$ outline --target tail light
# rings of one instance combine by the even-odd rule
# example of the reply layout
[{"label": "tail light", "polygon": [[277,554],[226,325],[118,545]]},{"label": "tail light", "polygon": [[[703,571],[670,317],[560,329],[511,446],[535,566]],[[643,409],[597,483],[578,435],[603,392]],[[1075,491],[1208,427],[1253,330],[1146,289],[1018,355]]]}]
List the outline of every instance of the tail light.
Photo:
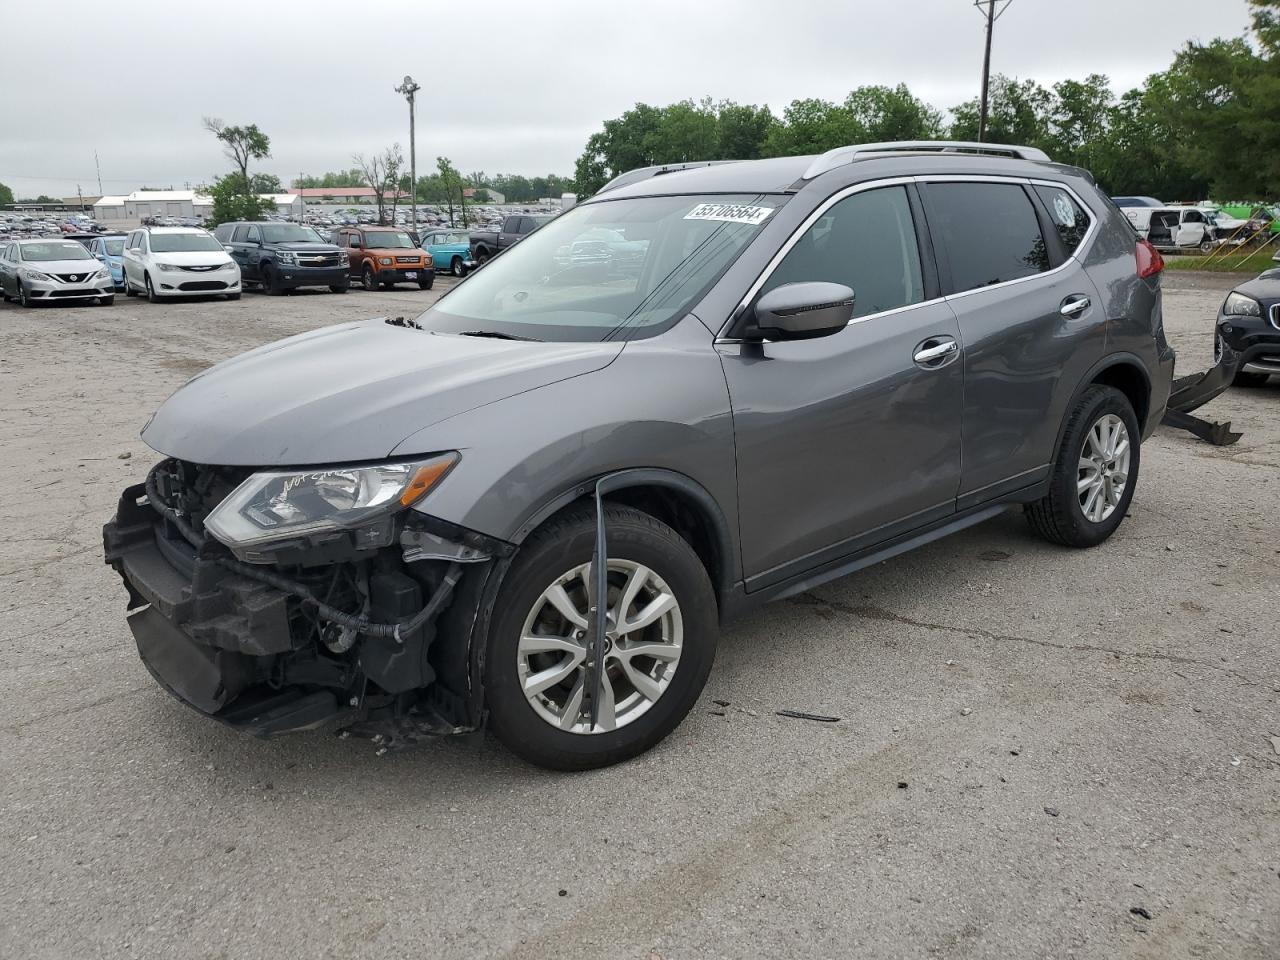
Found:
[{"label": "tail light", "polygon": [[1147,239],[1140,239],[1137,244],[1136,251],[1136,260],[1137,274],[1139,278],[1146,279],[1157,275],[1164,269],[1164,261],[1158,250]]}]

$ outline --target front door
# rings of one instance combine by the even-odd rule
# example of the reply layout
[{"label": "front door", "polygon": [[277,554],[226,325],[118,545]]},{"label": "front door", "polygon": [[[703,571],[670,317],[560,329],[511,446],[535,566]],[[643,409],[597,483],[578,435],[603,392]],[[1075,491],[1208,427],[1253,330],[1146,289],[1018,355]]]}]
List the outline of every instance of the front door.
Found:
[{"label": "front door", "polygon": [[720,348],[730,394],[736,439],[742,560],[748,591],[765,587],[952,514],[960,476],[961,411],[963,404],[963,348],[954,314],[938,296],[931,254],[920,252],[919,207],[910,186],[894,185],[859,190],[835,202],[801,234],[756,295],[786,283],[826,280],[853,288],[856,299],[854,320],[839,334],[817,339]]}]

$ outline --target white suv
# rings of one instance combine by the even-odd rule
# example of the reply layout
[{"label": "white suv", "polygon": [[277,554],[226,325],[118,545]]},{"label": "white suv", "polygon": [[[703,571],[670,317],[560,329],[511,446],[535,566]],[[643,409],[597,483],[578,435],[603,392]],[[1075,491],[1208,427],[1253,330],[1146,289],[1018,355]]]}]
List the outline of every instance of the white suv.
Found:
[{"label": "white suv", "polygon": [[128,297],[144,293],[152,303],[169,297],[225,294],[228,299],[240,299],[241,277],[239,268],[216,238],[206,230],[195,228],[169,227],[165,228],[142,228],[130,232],[123,254],[124,286]]}]

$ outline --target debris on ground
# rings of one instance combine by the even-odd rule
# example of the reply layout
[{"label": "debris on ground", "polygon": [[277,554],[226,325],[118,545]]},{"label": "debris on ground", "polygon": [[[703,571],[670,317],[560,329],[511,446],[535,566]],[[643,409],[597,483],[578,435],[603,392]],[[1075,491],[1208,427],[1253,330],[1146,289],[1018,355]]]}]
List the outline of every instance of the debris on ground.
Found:
[{"label": "debris on ground", "polygon": [[960,709],[960,716],[969,716],[972,712],[971,708],[965,708]]},{"label": "debris on ground", "polygon": [[1274,751],[1278,755],[1280,755],[1280,737],[1273,736],[1269,738],[1269,739]]},{"label": "debris on ground", "polygon": [[1056,807],[1047,805],[1042,808],[1046,814],[1052,817],[1058,817],[1060,814],[1060,810]]},{"label": "debris on ground", "polygon": [[131,458],[132,454],[128,451],[121,453],[117,455],[117,459],[123,460],[127,460]]},{"label": "debris on ground", "polygon": [[712,702],[718,706],[726,708],[730,705],[730,701],[719,699],[713,699]]},{"label": "debris on ground", "polygon": [[827,723],[834,723],[839,722],[841,718],[832,716],[814,714],[786,709],[775,711],[777,716]]},{"label": "debris on ground", "polygon": [[897,788],[904,790],[908,788],[908,781],[897,781]]},{"label": "debris on ground", "polygon": [[1153,918],[1152,914],[1144,906],[1135,906],[1130,908],[1129,913],[1150,921]]},{"label": "debris on ground", "polygon": [[1011,553],[1003,550],[994,549],[980,553],[978,558],[985,561],[996,562],[1008,560],[1012,555]]},{"label": "debris on ground", "polygon": [[728,716],[724,710],[712,710],[707,713],[712,716],[724,717]]}]

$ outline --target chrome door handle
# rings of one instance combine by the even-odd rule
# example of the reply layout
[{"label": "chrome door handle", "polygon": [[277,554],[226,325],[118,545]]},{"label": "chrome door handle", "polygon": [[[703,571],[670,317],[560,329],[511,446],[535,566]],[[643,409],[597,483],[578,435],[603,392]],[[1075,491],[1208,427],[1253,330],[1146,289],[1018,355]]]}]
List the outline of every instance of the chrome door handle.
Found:
[{"label": "chrome door handle", "polygon": [[1091,301],[1089,297],[1081,295],[1076,297],[1069,298],[1060,306],[1060,314],[1065,317],[1071,318],[1075,318],[1079,316],[1090,307]]},{"label": "chrome door handle", "polygon": [[919,346],[913,355],[914,362],[923,365],[937,365],[937,362],[945,359],[959,351],[959,345],[956,340],[949,338],[942,340],[938,338],[931,338]]}]

